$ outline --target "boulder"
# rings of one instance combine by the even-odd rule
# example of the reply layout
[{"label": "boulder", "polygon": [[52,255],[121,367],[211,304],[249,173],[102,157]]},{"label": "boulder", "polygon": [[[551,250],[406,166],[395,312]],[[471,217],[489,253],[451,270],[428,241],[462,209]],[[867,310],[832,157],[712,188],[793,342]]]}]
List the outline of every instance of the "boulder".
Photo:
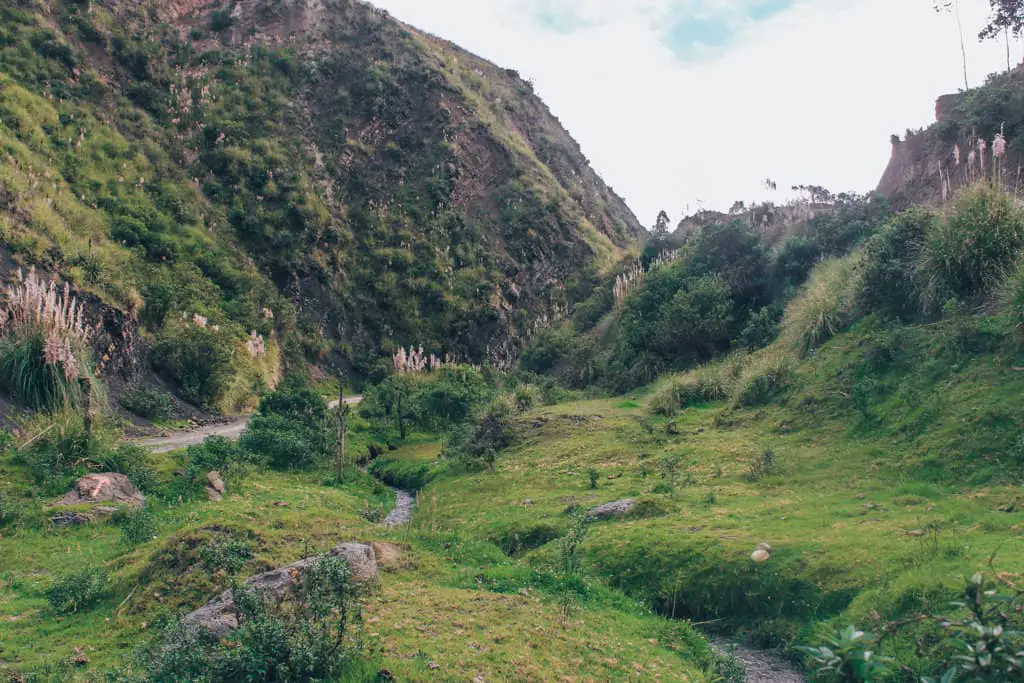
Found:
[{"label": "boulder", "polygon": [[767,543],[762,542],[757,546],[751,555],[751,560],[757,563],[762,563],[770,559],[773,550],[772,546]]},{"label": "boulder", "polygon": [[606,519],[624,516],[632,512],[636,504],[636,499],[623,499],[598,506],[591,509],[587,512],[587,519],[594,520]]},{"label": "boulder", "polygon": [[[208,630],[220,638],[238,628],[238,617],[231,589],[227,590],[184,618],[185,623]],[[315,562],[316,558],[311,557],[252,577],[244,582],[243,588],[255,590],[272,601],[278,601],[284,598],[291,585],[299,579],[307,568]],[[328,554],[345,559],[354,580],[360,583],[372,582],[377,576],[377,564],[374,550],[370,545],[359,543],[342,543]]]},{"label": "boulder", "polygon": [[55,504],[59,506],[67,506],[103,502],[110,502],[138,507],[144,505],[145,497],[133,483],[125,475],[117,473],[88,474],[74,483],[72,490]]},{"label": "boulder", "polygon": [[92,521],[92,516],[83,513],[71,511],[62,511],[51,517],[51,522],[57,526],[76,526],[86,524]]},{"label": "boulder", "polygon": [[210,471],[207,476],[206,492],[209,500],[214,501],[220,501],[226,492],[226,487],[218,471]]}]

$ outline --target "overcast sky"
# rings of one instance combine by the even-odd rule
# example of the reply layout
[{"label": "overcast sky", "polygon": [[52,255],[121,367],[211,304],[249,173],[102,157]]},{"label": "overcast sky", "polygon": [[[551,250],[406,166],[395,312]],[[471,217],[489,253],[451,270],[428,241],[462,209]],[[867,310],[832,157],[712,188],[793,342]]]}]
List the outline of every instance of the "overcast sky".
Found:
[{"label": "overcast sky", "polygon": [[[889,158],[891,134],[928,125],[934,118],[935,97],[964,88],[957,25],[953,16],[936,14],[930,0],[372,0],[399,19],[449,40],[506,68],[519,69],[579,143],[594,166],[649,228],[662,207],[675,219],[701,208],[727,209],[735,200],[783,199],[782,190],[796,184],[818,184],[837,192],[873,190]],[[987,74],[1006,67],[1005,44],[976,40],[988,12],[988,0],[961,0],[970,85],[981,84]],[[760,182],[769,177],[776,181],[780,192],[768,195]],[[1014,64],[1024,58],[1024,45],[1011,43]]]}]

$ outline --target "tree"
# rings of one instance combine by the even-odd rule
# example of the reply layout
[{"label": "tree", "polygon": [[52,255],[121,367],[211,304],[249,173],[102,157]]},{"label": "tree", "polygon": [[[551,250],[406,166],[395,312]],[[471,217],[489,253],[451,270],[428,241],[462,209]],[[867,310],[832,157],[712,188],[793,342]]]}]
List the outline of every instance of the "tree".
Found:
[{"label": "tree", "polygon": [[[979,40],[998,38],[1000,34],[1006,36],[1009,31],[1016,37],[1020,37],[1024,30],[1024,0],[989,0],[992,10],[992,15],[988,25],[979,33]],[[947,7],[953,0],[943,0],[939,4]]]},{"label": "tree", "polygon": [[[933,7],[938,12],[952,12],[956,19],[959,34],[965,90],[970,90],[967,73],[966,50],[963,35],[963,27],[959,10],[959,0],[933,0]],[[1003,0],[989,0],[995,5]],[[1019,3],[1022,0],[1014,0]]]},{"label": "tree", "polygon": [[337,479],[339,484],[343,482],[345,457],[347,417],[349,412],[349,406],[345,404],[344,395],[344,375],[339,372],[339,388],[337,413],[338,419],[338,434],[339,448],[337,460]]},{"label": "tree", "polygon": [[661,210],[657,216],[654,228],[653,233],[656,238],[665,238],[668,234],[668,228],[670,224],[670,218],[664,210]]}]

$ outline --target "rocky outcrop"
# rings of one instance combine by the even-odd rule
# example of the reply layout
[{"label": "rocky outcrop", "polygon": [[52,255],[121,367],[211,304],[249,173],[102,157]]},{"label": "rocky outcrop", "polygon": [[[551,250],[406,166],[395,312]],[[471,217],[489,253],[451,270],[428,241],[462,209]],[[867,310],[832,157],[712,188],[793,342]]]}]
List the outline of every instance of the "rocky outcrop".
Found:
[{"label": "rocky outcrop", "polygon": [[54,504],[61,506],[66,506],[106,502],[136,507],[144,505],[145,497],[126,475],[116,473],[88,474],[74,483],[72,490]]},{"label": "rocky outcrop", "polygon": [[[238,615],[232,592],[228,589],[183,619],[188,624],[208,630],[219,638],[238,628]],[[283,599],[292,585],[302,577],[305,571],[317,561],[316,557],[311,557],[252,577],[243,583],[243,588],[256,591],[265,598],[274,601]],[[353,579],[359,583],[368,583],[376,580],[378,569],[375,553],[370,545],[352,542],[340,544],[330,552],[330,556],[341,557],[346,561]]]},{"label": "rocky outcrop", "polygon": [[591,509],[587,512],[587,518],[591,520],[596,520],[607,519],[625,516],[632,512],[636,505],[636,499],[623,499],[598,506]]}]

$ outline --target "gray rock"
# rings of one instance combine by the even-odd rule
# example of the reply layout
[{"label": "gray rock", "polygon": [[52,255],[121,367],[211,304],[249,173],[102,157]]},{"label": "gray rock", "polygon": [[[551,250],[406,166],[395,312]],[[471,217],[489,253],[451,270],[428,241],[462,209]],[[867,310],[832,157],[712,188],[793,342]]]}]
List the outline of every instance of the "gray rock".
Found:
[{"label": "gray rock", "polygon": [[218,471],[210,471],[207,476],[208,485],[219,493],[222,494],[226,493],[226,487]]},{"label": "gray rock", "polygon": [[[207,629],[219,638],[238,628],[238,617],[231,590],[227,590],[183,618],[185,623]],[[317,559],[311,557],[252,577],[244,582],[243,588],[255,590],[271,601],[278,601],[284,598],[289,589]],[[354,580],[360,583],[367,583],[376,580],[378,568],[373,548],[369,544],[355,543],[341,543],[328,554],[345,559]]]},{"label": "gray rock", "polygon": [[51,517],[51,522],[57,526],[76,526],[86,524],[92,521],[92,517],[89,515],[72,511],[62,511]]},{"label": "gray rock", "polygon": [[110,502],[135,506],[143,506],[146,498],[133,483],[125,475],[117,473],[87,474],[73,484],[72,490],[55,504],[59,506],[66,506],[102,502]]},{"label": "gray rock", "polygon": [[598,506],[591,509],[587,512],[587,518],[591,520],[607,519],[627,515],[633,510],[636,504],[636,499],[623,499]]}]

